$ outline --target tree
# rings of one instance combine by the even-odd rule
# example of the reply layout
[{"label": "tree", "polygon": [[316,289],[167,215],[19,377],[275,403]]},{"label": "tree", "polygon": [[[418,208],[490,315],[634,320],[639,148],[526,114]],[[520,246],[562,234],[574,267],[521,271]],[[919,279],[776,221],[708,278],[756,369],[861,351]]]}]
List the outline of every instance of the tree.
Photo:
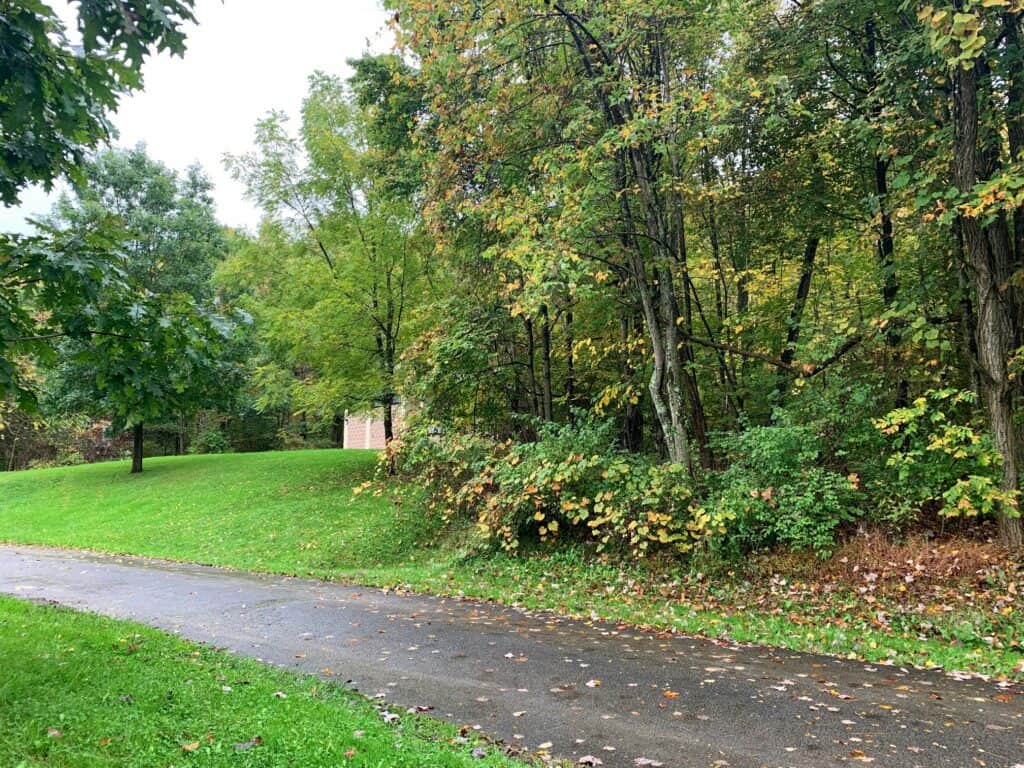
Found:
[{"label": "tree", "polygon": [[78,5],[78,31],[82,44],[75,44],[49,2],[5,3],[0,20],[0,56],[5,64],[0,72],[0,201],[13,205],[27,183],[41,183],[48,188],[54,180],[66,174],[77,180],[84,153],[111,135],[107,114],[116,109],[121,96],[141,87],[141,68],[145,57],[155,50],[181,55],[185,47],[183,24],[194,21],[192,0],[166,0],[159,2],[108,0],[82,0]]},{"label": "tree", "polygon": [[82,182],[72,197],[64,196],[57,205],[51,219],[56,227],[80,230],[112,217],[119,221],[128,237],[122,244],[124,258],[121,266],[130,281],[155,294],[185,293],[198,301],[208,301],[213,297],[210,280],[216,265],[226,253],[226,240],[210,194],[212,185],[199,166],[190,167],[182,176],[148,156],[143,145],[131,149],[106,149],[84,162],[81,170]]},{"label": "tree", "polygon": [[[0,20],[0,201],[11,206],[27,184],[40,183],[48,188],[62,175],[79,182],[86,152],[111,135],[108,114],[115,109],[121,96],[141,87],[141,71],[145,57],[156,49],[180,55],[184,52],[183,24],[193,21],[193,0],[146,2],[111,0],[82,0],[78,5],[78,29],[82,45],[74,45],[50,3],[4,3]],[[80,310],[94,300],[99,289],[117,278],[116,269],[106,262],[104,251],[112,243],[107,224],[96,220],[90,227],[62,235],[45,230],[33,238],[4,235],[0,244],[0,394],[29,407],[35,402],[34,383],[25,373],[33,356],[50,356],[55,337],[83,338],[91,332]]]},{"label": "tree", "polygon": [[85,339],[96,331],[89,320],[90,309],[103,292],[121,286],[123,277],[111,263],[109,256],[118,241],[120,230],[109,219],[101,219],[75,232],[48,230],[43,234],[31,236],[0,235],[0,398],[15,400],[22,409],[30,410],[35,408],[38,376],[32,373],[35,361],[53,362],[55,342],[62,337]]},{"label": "tree", "polygon": [[[276,112],[257,123],[257,152],[227,160],[233,174],[246,184],[250,196],[263,207],[268,219],[257,248],[240,251],[236,262],[221,273],[249,289],[253,314],[264,319],[267,343],[277,347],[293,370],[316,372],[297,378],[305,409],[331,417],[343,408],[382,407],[386,441],[394,437],[392,410],[397,398],[396,369],[408,335],[410,309],[423,300],[424,270],[421,255],[426,245],[411,201],[395,192],[410,182],[387,175],[386,149],[372,144],[366,116],[338,79],[317,73],[310,80],[299,140],[287,133],[285,116]],[[272,271],[252,269],[254,259],[275,264]],[[247,274],[260,275],[255,282]]]},{"label": "tree", "polygon": [[105,296],[91,308],[94,330],[88,341],[68,341],[62,348],[62,360],[49,384],[55,403],[64,410],[112,419],[112,428],[133,430],[132,473],[142,472],[144,424],[172,415],[192,414],[201,409],[224,405],[234,392],[239,373],[233,349],[233,323],[198,306],[191,298],[181,293],[161,296],[143,292],[118,292]]},{"label": "tree", "polygon": [[[65,346],[62,352],[81,362],[88,360],[87,349],[113,353],[112,361],[94,359],[58,379],[62,385],[80,391],[79,377],[101,376],[115,390],[126,385],[129,375],[105,371],[105,365],[131,364],[140,378],[138,397],[144,396],[147,385],[153,393],[127,407],[113,391],[100,399],[104,410],[118,414],[117,424],[138,425],[137,415],[144,412],[149,423],[158,417],[173,422],[179,445],[183,445],[185,416],[195,411],[195,402],[211,401],[209,395],[191,392],[181,399],[165,397],[159,406],[162,377],[173,382],[172,371],[159,372],[162,366],[170,366],[171,344],[181,344],[186,334],[183,326],[170,336],[158,330],[194,322],[201,336],[191,341],[196,364],[200,365],[213,316],[211,274],[226,252],[226,239],[215,216],[209,183],[199,167],[190,168],[183,177],[148,157],[143,146],[128,150],[108,149],[87,160],[81,170],[82,182],[73,195],[61,198],[48,222],[57,232],[91,232],[101,222],[117,222],[121,234],[108,258],[119,270],[123,284],[119,290],[112,284],[101,296],[103,303],[91,303],[84,313],[93,317],[90,335]],[[144,314],[133,321],[156,317],[162,325],[158,328],[134,329],[124,314],[126,305],[144,307]],[[113,333],[108,324],[118,325],[117,336],[101,341],[94,338],[100,329]],[[88,397],[57,397],[72,403],[88,403]],[[226,398],[232,390],[232,376],[223,379]],[[143,365],[145,355],[152,355],[154,368]],[[111,319],[100,316],[107,311],[122,315]],[[117,349],[108,350],[112,338],[118,338]],[[178,401],[186,405],[179,412],[173,409]],[[137,426],[137,438],[141,439],[141,426]]]},{"label": "tree", "polygon": [[[943,55],[950,72],[952,91],[952,176],[960,198],[952,200],[963,245],[963,253],[974,288],[977,358],[992,437],[1003,463],[1002,490],[1015,496],[1019,491],[1017,427],[1014,423],[1015,388],[1011,373],[1011,359],[1022,342],[1019,291],[1011,283],[1024,261],[1024,253],[1020,252],[1021,232],[1014,238],[1013,223],[1021,225],[1021,202],[989,208],[1006,180],[1000,178],[1007,160],[1012,164],[1021,161],[1020,115],[1024,105],[1024,73],[1021,69],[1020,28],[1024,8],[1018,3],[992,1],[979,6],[955,0],[945,9],[924,8],[920,16],[930,28],[933,46]],[[1002,540],[1015,549],[1024,545],[1024,530],[1017,510],[1004,510],[999,519]],[[1006,72],[993,73],[988,57],[997,62],[999,44],[1014,47],[1003,59],[1010,65]],[[1004,156],[1004,129],[1009,137],[1010,158]]]}]

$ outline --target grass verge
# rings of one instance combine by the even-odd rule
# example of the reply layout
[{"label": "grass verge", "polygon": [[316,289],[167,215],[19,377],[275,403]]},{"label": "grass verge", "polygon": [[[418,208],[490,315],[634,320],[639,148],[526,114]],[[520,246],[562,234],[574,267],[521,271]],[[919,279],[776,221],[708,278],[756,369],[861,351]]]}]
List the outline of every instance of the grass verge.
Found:
[{"label": "grass verge", "polygon": [[0,597],[0,752],[9,766],[72,766],[76,768],[107,766],[229,766],[243,768],[298,766],[406,767],[513,766],[509,760],[490,751],[483,757],[473,756],[474,745],[454,743],[455,729],[427,718],[404,715],[394,724],[384,724],[381,713],[366,699],[315,678],[292,674],[194,644],[136,624]]},{"label": "grass verge", "polygon": [[718,568],[711,577],[686,570],[675,560],[626,563],[602,560],[578,545],[517,556],[473,551],[469,533],[442,530],[413,502],[400,503],[369,491],[353,491],[373,475],[374,451],[303,451],[149,459],[144,474],[131,476],[123,462],[0,474],[0,541],[96,549],[452,595],[464,595],[590,618],[601,618],[710,636],[890,663],[940,667],[1024,679],[1024,613],[1019,572],[992,553],[955,542],[904,551],[880,548],[839,552],[832,561],[760,559],[733,570]]}]

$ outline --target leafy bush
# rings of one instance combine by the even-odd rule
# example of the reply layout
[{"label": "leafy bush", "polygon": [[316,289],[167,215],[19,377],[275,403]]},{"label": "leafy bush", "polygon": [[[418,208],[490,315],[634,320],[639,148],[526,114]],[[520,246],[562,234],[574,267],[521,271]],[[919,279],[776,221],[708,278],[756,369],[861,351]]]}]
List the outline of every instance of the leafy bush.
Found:
[{"label": "leafy bush", "polygon": [[538,440],[529,443],[489,442],[467,435],[440,436],[404,443],[398,465],[402,472],[412,471],[434,491],[434,504],[443,503],[446,516],[460,511],[474,517],[481,533],[507,550],[516,550],[527,537],[547,541],[571,535],[596,541],[599,549],[622,549],[640,556],[659,546],[685,551],[722,529],[721,522],[698,505],[687,470],[681,465],[653,463],[649,459],[621,451],[615,444],[613,425],[577,414],[576,424],[540,426]]},{"label": "leafy bush", "polygon": [[1016,510],[1018,500],[1000,487],[1002,460],[980,425],[971,420],[971,408],[976,398],[973,392],[948,388],[939,390],[930,390],[907,406],[893,410],[875,422],[875,427],[890,439],[891,452],[885,464],[895,471],[889,483],[887,502],[893,507],[917,510],[930,506],[936,507],[940,515],[947,517],[971,517],[994,514],[1000,509]]},{"label": "leafy bush", "polygon": [[216,454],[229,452],[230,446],[228,439],[220,429],[216,428],[210,428],[200,433],[194,440],[189,448],[189,453],[202,454]]},{"label": "leafy bush", "polygon": [[781,544],[797,550],[809,549],[824,557],[832,552],[840,526],[854,519],[858,494],[856,477],[842,475],[821,465],[820,441],[811,426],[756,426],[718,440],[719,450],[725,453],[730,462],[729,468],[714,478],[708,506],[713,509],[715,518],[729,524],[729,539],[717,541],[720,547],[732,547],[737,553]]},{"label": "leafy bush", "polygon": [[485,467],[489,458],[500,451],[499,444],[482,436],[443,429],[435,424],[413,417],[400,437],[393,440],[381,455],[380,467],[383,472],[393,471],[410,478],[415,478],[415,485],[429,493],[428,508],[447,521],[460,511],[459,490],[472,478]]}]

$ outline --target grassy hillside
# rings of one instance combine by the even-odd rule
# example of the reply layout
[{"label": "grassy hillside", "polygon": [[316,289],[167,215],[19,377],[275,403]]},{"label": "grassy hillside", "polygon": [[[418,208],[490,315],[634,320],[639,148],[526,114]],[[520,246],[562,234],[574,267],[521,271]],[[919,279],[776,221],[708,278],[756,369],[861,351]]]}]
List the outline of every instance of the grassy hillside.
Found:
[{"label": "grassy hillside", "polygon": [[402,714],[398,723],[388,726],[367,699],[315,678],[284,672],[246,659],[211,650],[132,623],[21,602],[0,596],[0,755],[4,766],[70,768],[117,766],[135,768],[175,765],[244,768],[281,766],[377,768],[387,766],[454,768],[461,766],[512,766],[511,762],[493,753],[481,760],[472,754],[475,744],[452,745],[455,728],[434,721]]},{"label": "grassy hillside", "polygon": [[257,570],[321,574],[341,568],[383,568],[407,557],[427,528],[423,517],[368,493],[354,495],[351,489],[371,477],[377,452],[324,450],[277,453],[211,455],[147,459],[142,475],[130,475],[127,463],[119,462],[0,474],[0,540],[133,553]]},{"label": "grassy hillside", "polygon": [[603,560],[578,545],[563,545],[513,557],[471,546],[470,531],[441,531],[416,503],[397,504],[374,490],[353,491],[372,476],[375,452],[326,450],[276,453],[173,457],[148,460],[144,474],[131,476],[124,462],[0,474],[0,541],[54,545],[143,555],[488,599],[588,617],[595,616],[707,635],[877,661],[975,671],[1024,678],[1024,612],[1016,602],[1018,576],[984,546],[969,542],[885,544],[855,542],[825,564],[810,557],[760,558],[719,569],[710,577],[673,560],[638,563]]}]

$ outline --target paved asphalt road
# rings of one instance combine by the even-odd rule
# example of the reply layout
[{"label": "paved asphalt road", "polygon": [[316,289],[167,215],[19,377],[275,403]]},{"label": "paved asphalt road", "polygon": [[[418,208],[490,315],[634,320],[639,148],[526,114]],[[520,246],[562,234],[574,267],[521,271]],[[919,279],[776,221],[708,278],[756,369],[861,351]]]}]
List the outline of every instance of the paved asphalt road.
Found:
[{"label": "paved asphalt road", "polygon": [[15,546],[0,546],[0,591],[25,598],[49,600],[111,616],[129,618],[280,665],[347,681],[369,697],[381,694],[397,707],[430,706],[436,716],[461,724],[477,725],[490,736],[534,750],[550,741],[552,754],[574,760],[594,755],[610,768],[635,766],[637,757],[658,761],[668,768],[791,766],[809,768],[846,764],[909,768],[1024,768],[1024,689],[915,671],[758,647],[744,647],[599,623],[589,624],[466,601],[388,594],[379,590],[150,560]]}]

